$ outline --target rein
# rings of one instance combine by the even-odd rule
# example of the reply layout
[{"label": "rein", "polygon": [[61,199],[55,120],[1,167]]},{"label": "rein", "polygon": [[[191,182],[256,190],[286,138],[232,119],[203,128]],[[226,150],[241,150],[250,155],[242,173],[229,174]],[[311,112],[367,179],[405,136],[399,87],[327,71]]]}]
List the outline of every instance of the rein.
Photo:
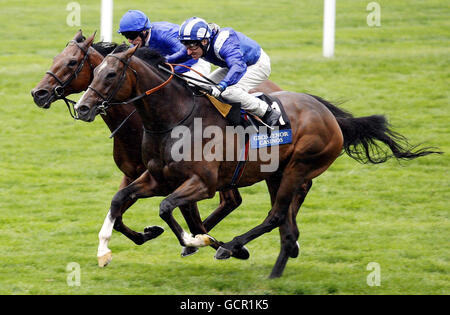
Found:
[{"label": "rein", "polygon": [[[127,68],[131,68],[137,79],[137,72],[128,63],[118,57],[111,54],[107,56],[113,57],[122,62],[125,66],[115,90],[106,97],[98,91],[90,86],[88,88],[95,92],[103,101],[102,103],[98,108],[101,112],[101,114],[106,114],[106,110],[115,105],[127,105],[152,94],[163,88],[170,83],[174,76],[175,76],[199,88],[206,89],[203,87],[187,80],[194,80],[206,84],[214,84],[216,83],[194,69],[185,65],[179,64],[175,64],[165,63],[170,67],[170,71],[158,64],[158,68],[170,74],[169,78],[161,84],[127,101],[118,103],[110,103],[111,99],[116,95],[121,86],[121,82],[124,80]],[[165,130],[150,130],[144,127],[143,128],[146,133],[153,134],[161,134],[169,132],[186,121],[192,114],[196,105],[194,94],[194,102],[190,112],[180,121],[172,127]],[[174,66],[179,66],[184,67],[196,73],[208,81],[208,82],[185,75],[175,73]],[[113,138],[120,129],[136,111],[135,108],[121,123],[111,134],[108,138]]]},{"label": "rein", "polygon": [[[113,91],[106,97],[97,90],[90,86],[88,88],[96,93],[103,101],[101,105],[97,107],[102,113],[106,114],[106,110],[113,106],[120,105],[126,105],[134,102],[152,94],[160,90],[166,86],[172,81],[173,77],[178,75],[174,71],[173,65],[169,63],[165,63],[170,67],[171,71],[166,69],[159,64],[159,68],[167,71],[170,75],[168,79],[159,85],[151,89],[150,89],[139,95],[126,101],[117,103],[110,103],[111,99],[117,94],[125,77],[127,69],[130,68],[138,79],[136,70],[131,67],[129,63],[118,57],[111,54],[105,57],[113,57],[117,59],[122,62],[125,66],[120,77],[117,85]],[[196,106],[195,95],[194,96],[194,101],[191,109],[189,113],[181,120],[173,126],[165,130],[150,130],[143,126],[144,132],[151,134],[163,134],[169,132],[174,128],[185,122],[192,114]],[[136,109],[128,115],[122,122],[112,133],[110,136],[111,139],[125,123],[136,111]]]},{"label": "rein", "polygon": [[[118,83],[115,89],[106,97],[100,93],[100,92],[93,88],[89,84],[88,88],[94,91],[103,101],[101,105],[97,107],[106,115],[106,110],[113,106],[120,105],[127,105],[152,94],[158,91],[163,88],[170,83],[174,76],[172,73],[167,80],[161,84],[133,98],[123,102],[115,103],[110,102],[112,98],[116,95],[121,87],[120,83],[124,80],[127,68],[131,68],[137,79],[137,74],[136,70],[131,67],[127,62],[120,58],[111,54],[105,57],[113,57],[117,59],[122,62],[125,66]],[[169,65],[173,73],[173,66],[170,64],[166,64]]]},{"label": "rein", "polygon": [[[198,82],[210,85],[210,84],[215,85],[216,85],[216,83],[198,71],[186,65],[182,64],[172,64],[172,66],[176,66],[183,67],[197,74],[201,77],[206,80],[207,81],[205,81],[182,74],[178,74],[178,78],[180,76],[184,79],[194,80]],[[174,72],[173,69],[172,72]]]}]

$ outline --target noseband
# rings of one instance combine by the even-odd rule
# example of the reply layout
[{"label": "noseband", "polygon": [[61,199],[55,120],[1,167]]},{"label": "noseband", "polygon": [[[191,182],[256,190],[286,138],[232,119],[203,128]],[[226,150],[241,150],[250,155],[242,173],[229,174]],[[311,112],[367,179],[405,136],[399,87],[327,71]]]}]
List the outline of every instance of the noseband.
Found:
[{"label": "noseband", "polygon": [[110,102],[120,89],[122,85],[122,83],[125,78],[127,69],[131,69],[137,79],[137,74],[136,70],[132,68],[129,64],[129,63],[118,57],[114,55],[110,54],[105,57],[105,59],[108,57],[112,57],[117,59],[125,65],[115,87],[110,94],[105,97],[105,96],[96,89],[89,85],[87,89],[91,90],[100,97],[103,101],[97,108],[101,113],[106,115],[106,110],[112,106],[114,105],[131,103],[131,101],[127,102],[119,103],[110,103]]},{"label": "noseband", "polygon": [[[88,51],[78,44],[78,42],[72,39],[67,45],[72,43],[76,45],[84,54],[84,56],[82,60],[79,64],[77,68],[65,82],[64,82],[55,74],[51,71],[47,71],[46,74],[50,75],[57,81],[59,85],[54,88],[53,92],[56,96],[56,100],[60,99],[64,100],[68,108],[70,114],[72,118],[77,119],[76,111],[74,109],[72,112],[72,108],[76,103],[76,102],[65,97],[65,89],[72,81],[78,77],[78,75],[82,70],[87,59],[88,59],[89,55]],[[93,69],[91,64],[88,65]],[[71,108],[70,103],[72,106]]]}]

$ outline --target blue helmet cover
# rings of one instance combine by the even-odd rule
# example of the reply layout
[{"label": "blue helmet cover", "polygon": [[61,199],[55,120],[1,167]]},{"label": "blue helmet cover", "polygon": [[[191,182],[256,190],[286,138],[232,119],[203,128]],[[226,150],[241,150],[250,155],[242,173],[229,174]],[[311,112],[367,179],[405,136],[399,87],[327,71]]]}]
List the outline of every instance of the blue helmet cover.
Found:
[{"label": "blue helmet cover", "polygon": [[116,32],[120,33],[134,31],[141,31],[146,30],[150,28],[150,21],[148,17],[141,11],[137,10],[130,10],[124,14],[121,19],[120,22],[119,30]]}]

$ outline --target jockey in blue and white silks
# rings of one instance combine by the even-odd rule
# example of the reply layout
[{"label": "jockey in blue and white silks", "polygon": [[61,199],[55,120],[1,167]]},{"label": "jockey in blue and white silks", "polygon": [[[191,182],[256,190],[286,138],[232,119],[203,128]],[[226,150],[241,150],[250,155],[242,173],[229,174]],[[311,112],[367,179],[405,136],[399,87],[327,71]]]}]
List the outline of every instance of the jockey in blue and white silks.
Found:
[{"label": "jockey in blue and white silks", "polygon": [[[178,39],[179,30],[180,26],[169,22],[155,22],[151,23],[148,17],[142,12],[138,10],[128,10],[121,19],[118,32],[127,38],[132,45],[141,45],[141,47],[148,47],[157,51],[166,57],[175,53],[184,48]],[[209,63],[203,60],[190,60],[182,64],[190,67],[204,75],[208,75],[210,73],[211,67]],[[195,72],[183,67],[178,66],[173,69],[179,73],[183,73],[193,77],[200,78]]]},{"label": "jockey in blue and white silks", "polygon": [[241,103],[242,108],[248,112],[262,118],[268,125],[272,126],[276,124],[280,117],[281,113],[271,108],[267,103],[248,93],[248,91],[268,79],[271,71],[270,59],[257,42],[231,28],[220,28],[214,24],[209,24],[201,18],[194,17],[185,21],[181,26],[179,32],[179,40],[185,45],[180,51],[168,57],[168,62],[184,62],[188,60],[198,60],[203,59],[220,67],[207,77],[218,84],[212,88],[211,94],[216,97],[220,96],[227,101],[233,103]]}]

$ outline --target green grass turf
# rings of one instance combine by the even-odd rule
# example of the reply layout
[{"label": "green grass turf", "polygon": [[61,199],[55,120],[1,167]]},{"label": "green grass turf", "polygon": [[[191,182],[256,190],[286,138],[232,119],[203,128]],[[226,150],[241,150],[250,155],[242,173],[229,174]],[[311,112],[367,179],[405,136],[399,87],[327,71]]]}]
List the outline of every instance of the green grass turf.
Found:
[{"label": "green grass turf", "polygon": [[[114,259],[106,269],[98,269],[96,259],[97,235],[122,176],[112,160],[112,142],[108,139],[109,131],[100,119],[91,124],[71,120],[63,103],[59,102],[46,111],[35,106],[29,92],[37,83],[51,64],[53,58],[80,28],[66,25],[67,1],[2,1],[0,13],[0,199],[0,294],[449,294],[449,98],[450,10],[447,0],[412,1],[388,0],[378,1],[381,7],[381,27],[369,27],[366,22],[368,1],[339,0],[337,5],[336,52],[333,60],[321,57],[323,1],[188,1],[115,1],[114,24],[116,29],[121,15],[128,9],[140,9],[148,13],[152,21],[168,21],[179,23],[191,16],[196,15],[243,32],[258,41],[272,59],[272,80],[287,90],[312,93],[333,101],[346,101],[341,106],[357,116],[385,113],[395,130],[407,136],[411,142],[437,146],[448,154],[431,156],[400,164],[393,160],[381,165],[361,165],[346,156],[340,157],[314,184],[298,216],[301,250],[300,258],[290,259],[282,279],[267,280],[279,250],[279,234],[275,230],[247,244],[252,256],[246,261],[215,261],[213,249],[203,248],[195,256],[181,259],[178,241],[157,214],[160,198],[141,200],[126,213],[124,220],[132,229],[141,230],[148,225],[162,225],[167,231],[139,248],[115,231],[110,243]],[[241,190],[244,204],[210,233],[216,238],[227,241],[257,225],[264,219],[269,209],[269,197],[265,185],[261,183]],[[99,29],[100,1],[78,1],[81,5],[81,27],[87,35]],[[66,265],[75,261],[81,266],[81,287],[68,287]],[[370,272],[366,268],[370,262],[379,263],[381,270],[381,286],[367,286],[366,279]],[[217,197],[200,202],[201,215],[207,216],[219,203]],[[120,42],[122,38],[116,33],[113,40]],[[176,218],[182,221],[177,209]]]}]

